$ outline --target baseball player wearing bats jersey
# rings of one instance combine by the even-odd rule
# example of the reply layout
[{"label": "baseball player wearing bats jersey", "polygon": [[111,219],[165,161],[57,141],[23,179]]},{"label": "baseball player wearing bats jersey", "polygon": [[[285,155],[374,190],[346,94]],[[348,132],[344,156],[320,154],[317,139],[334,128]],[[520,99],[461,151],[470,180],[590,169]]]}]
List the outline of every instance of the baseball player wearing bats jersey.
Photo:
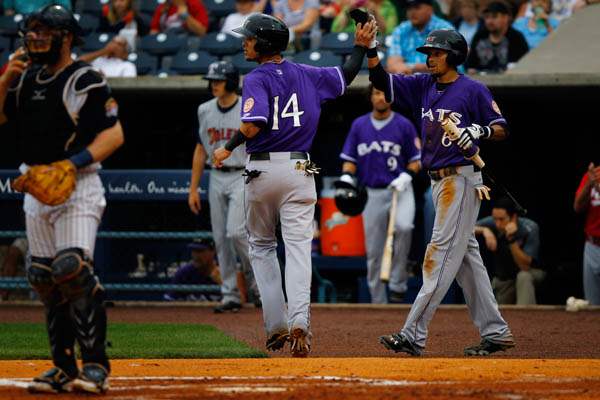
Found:
[{"label": "baseball player wearing bats jersey", "polygon": [[[368,54],[370,78],[375,87],[385,92],[388,99],[403,107],[412,109],[420,122],[420,132],[423,145],[421,162],[431,177],[436,214],[432,238],[427,248],[423,264],[423,285],[400,332],[396,334],[382,336],[379,341],[390,350],[420,355],[425,347],[429,323],[455,277],[461,287],[471,316],[481,335],[481,344],[465,348],[464,355],[486,355],[513,347],[514,343],[511,331],[499,312],[486,269],[482,261],[474,234],[474,227],[482,199],[489,189],[483,185],[481,173],[475,169],[471,160],[478,152],[477,144],[480,139],[502,140],[506,135],[506,122],[488,89],[480,83],[458,73],[455,68],[465,61],[468,49],[465,39],[453,29],[432,31],[418,51],[425,53],[430,74],[410,76],[387,74],[381,66],[376,53]],[[460,128],[460,137],[454,141],[450,140],[440,124],[448,118]]]},{"label": "baseball player wearing bats jersey", "polygon": [[[209,200],[212,229],[222,281],[221,289],[223,298],[220,305],[214,309],[215,313],[236,312],[241,308],[240,293],[237,284],[237,271],[236,267],[238,257],[247,284],[249,296],[256,304],[260,304],[255,281],[251,269],[248,253],[248,242],[245,224],[244,205],[243,195],[244,191],[244,179],[242,175],[245,163],[245,146],[239,146],[220,168],[212,168],[210,173]],[[229,61],[220,61],[211,64],[205,77],[215,98],[200,105],[198,109],[199,134],[193,157],[192,174],[188,201],[191,211],[198,215],[201,205],[198,187],[205,163],[211,163],[206,154],[212,154],[213,150],[225,144],[239,128],[240,120],[241,101],[236,91],[239,85],[239,72]]]},{"label": "baseball player wearing bats jersey", "polygon": [[[73,14],[62,6],[51,5],[29,15],[22,26],[26,51],[18,50],[0,81],[0,106],[3,122],[7,119],[15,122],[23,156],[22,172],[31,167],[58,162],[77,170],[76,188],[63,204],[47,205],[27,193],[24,199],[27,238],[30,246],[31,262],[27,272],[28,280],[39,296],[45,307],[47,328],[54,367],[36,378],[28,387],[31,392],[59,392],[76,390],[97,393],[107,391],[110,366],[105,350],[107,319],[104,304],[105,292],[93,270],[93,256],[97,229],[106,204],[103,187],[97,172],[101,162],[115,151],[123,142],[123,132],[117,117],[118,109],[105,79],[85,63],[71,60],[71,47],[79,43],[82,32]],[[83,365],[80,371],[76,361],[75,340],[79,345]]]},{"label": "baseball player wearing bats jersey", "polygon": [[[243,85],[243,99],[240,131],[222,148],[216,150],[213,155],[216,165],[220,165],[238,145],[245,142],[248,155],[245,192],[246,224],[249,236],[251,261],[263,303],[263,314],[267,338],[266,349],[275,350],[282,349],[287,341],[291,341],[291,356],[306,357],[310,351],[311,342],[310,321],[311,250],[316,192],[313,174],[318,171],[308,154],[317,129],[322,103],[340,96],[358,72],[367,47],[374,44],[376,27],[373,21],[358,25],[353,52],[348,61],[341,67],[320,68],[292,63],[282,58],[281,53],[288,46],[289,28],[279,19],[263,14],[252,14],[242,27],[234,30],[244,36],[244,51],[246,59],[259,62],[259,66],[246,76]],[[282,284],[282,277],[276,254],[276,226],[280,222],[286,252],[285,283],[288,302],[286,307]]]},{"label": "baseball player wearing bats jersey", "polygon": [[420,170],[420,143],[413,124],[407,119],[391,110],[391,105],[385,101],[384,92],[370,87],[370,97],[373,107],[373,111],[356,119],[352,125],[340,155],[343,162],[341,181],[345,179],[345,175],[357,175],[359,182],[368,188],[368,200],[362,215],[366,240],[367,258],[367,277],[372,303],[388,303],[386,284],[379,279],[386,234],[386,230],[382,226],[387,226],[394,190],[398,191],[391,275],[389,283],[390,300],[400,303],[407,289],[408,272],[406,266],[411,243],[415,206],[412,184],[412,176]]}]

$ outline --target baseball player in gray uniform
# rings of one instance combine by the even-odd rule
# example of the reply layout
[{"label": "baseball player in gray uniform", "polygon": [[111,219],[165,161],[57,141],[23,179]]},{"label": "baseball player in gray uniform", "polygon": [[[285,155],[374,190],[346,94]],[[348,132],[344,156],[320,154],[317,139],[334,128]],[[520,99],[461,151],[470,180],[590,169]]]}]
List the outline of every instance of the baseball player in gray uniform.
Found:
[{"label": "baseball player in gray uniform", "polygon": [[367,186],[368,200],[362,215],[366,240],[367,258],[367,276],[369,289],[373,303],[388,303],[388,296],[385,283],[381,281],[380,274],[393,191],[397,191],[392,267],[389,284],[390,302],[402,302],[407,286],[408,273],[406,264],[410,248],[415,210],[415,204],[411,178],[420,170],[420,143],[414,125],[407,119],[391,110],[391,104],[386,102],[384,93],[370,86],[370,95],[373,111],[356,119],[351,127],[340,156],[344,161],[340,181],[353,184],[355,179],[361,184]]},{"label": "baseball player in gray uniform", "polygon": [[[263,14],[252,14],[236,32],[244,36],[244,51],[246,59],[258,62],[259,66],[245,77],[243,88],[243,103],[240,129],[228,143],[214,152],[215,163],[219,165],[232,154],[233,149],[245,142],[248,155],[245,194],[246,219],[249,236],[251,261],[263,302],[263,313],[267,337],[267,350],[279,350],[291,339],[291,356],[306,357],[310,351],[311,342],[310,323],[311,247],[316,192],[313,174],[318,171],[310,159],[308,153],[315,135],[323,102],[340,96],[359,71],[367,47],[374,41],[376,26],[372,21],[357,27],[354,51],[343,67],[318,68],[289,62],[280,55],[288,46],[289,28],[279,19]],[[286,251],[285,281],[288,303],[286,308],[281,273],[276,254],[276,227],[279,221]]]},{"label": "baseball player in gray uniform", "polygon": [[[478,82],[458,73],[456,68],[466,60],[468,48],[465,38],[454,30],[436,30],[430,33],[418,51],[427,54],[427,65],[431,74],[408,76],[387,73],[380,64],[377,53],[368,54],[370,78],[374,86],[385,92],[387,98],[405,109],[412,109],[420,121],[422,148],[422,164],[432,179],[433,195],[436,211],[433,234],[425,255],[423,265],[423,285],[400,332],[395,334],[382,336],[379,341],[388,349],[416,355],[422,354],[426,343],[429,323],[455,277],[462,288],[471,317],[479,330],[481,342],[464,350],[464,355],[486,355],[513,347],[514,343],[511,331],[499,311],[474,233],[474,228],[482,198],[489,198],[489,188],[483,185],[481,172],[475,169],[472,159],[478,152],[478,144],[481,139],[502,140],[507,136],[507,123],[487,88]],[[441,124],[447,117],[460,128],[460,138],[453,141],[445,132]]]},{"label": "baseball player in gray uniform", "polygon": [[[247,235],[245,226],[244,203],[244,179],[242,175],[245,163],[245,146],[241,146],[233,152],[230,158],[217,168],[211,168],[209,188],[209,200],[212,229],[222,281],[222,303],[214,309],[215,313],[236,312],[241,308],[240,295],[237,279],[237,263],[238,257],[246,280],[249,298],[260,306],[258,292],[249,260]],[[210,64],[208,72],[204,79],[208,80],[214,98],[200,105],[198,109],[199,131],[198,141],[194,151],[190,189],[188,200],[191,211],[196,214],[200,212],[201,205],[198,187],[205,163],[211,163],[207,155],[228,141],[240,126],[240,99],[237,93],[240,78],[238,70],[228,61],[220,61]]]},{"label": "baseball player in gray uniform", "polygon": [[[80,42],[82,31],[73,14],[62,6],[51,5],[29,15],[22,26],[25,48],[25,55],[19,49],[0,79],[0,121],[14,121],[22,152],[24,177],[43,166],[50,169],[57,164],[76,171],[76,187],[64,202],[56,204],[43,203],[34,190],[25,189],[24,206],[27,238],[30,246],[31,263],[27,271],[28,280],[45,306],[48,335],[54,367],[34,379],[27,388],[31,391],[52,393],[76,390],[97,393],[107,391],[110,366],[106,351],[107,316],[104,305],[105,291],[93,271],[93,258],[97,229],[106,205],[103,186],[97,172],[101,162],[113,153],[124,142],[122,129],[118,119],[118,108],[105,79],[84,62],[71,60],[71,48]],[[75,341],[79,344],[83,366],[80,371],[76,362]]]}]

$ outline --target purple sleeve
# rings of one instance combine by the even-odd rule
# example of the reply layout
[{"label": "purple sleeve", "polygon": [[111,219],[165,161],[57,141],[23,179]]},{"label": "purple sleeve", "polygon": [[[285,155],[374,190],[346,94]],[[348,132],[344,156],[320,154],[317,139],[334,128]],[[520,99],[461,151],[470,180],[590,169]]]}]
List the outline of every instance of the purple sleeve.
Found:
[{"label": "purple sleeve", "polygon": [[243,82],[241,120],[243,122],[260,122],[267,123],[269,119],[269,100],[268,93],[264,86],[263,82],[257,74],[248,74]]},{"label": "purple sleeve", "polygon": [[399,74],[389,74],[390,84],[390,90],[391,102],[396,104],[403,108],[408,108],[412,110],[419,109],[420,111],[422,92],[421,94],[422,80],[427,77],[424,75],[415,75],[407,76]]},{"label": "purple sleeve", "polygon": [[321,68],[316,68],[318,74],[318,78],[315,85],[318,92],[321,103],[327,100],[333,99],[344,94],[346,86],[344,78],[340,67],[323,67]]},{"label": "purple sleeve", "polygon": [[407,121],[404,124],[404,144],[401,151],[402,151],[403,157],[407,165],[414,161],[420,160],[421,156],[420,146],[420,142],[417,137],[417,133],[415,128],[413,124]]},{"label": "purple sleeve", "polygon": [[476,111],[477,109],[477,114],[476,123],[480,122],[480,125],[489,126],[494,124],[507,125],[507,123],[500,110],[497,104],[493,99],[489,89],[482,85],[478,89],[476,98],[477,104]]},{"label": "purple sleeve", "polygon": [[343,147],[340,157],[342,160],[351,162],[356,164],[358,162],[358,158],[356,140],[356,121],[354,121],[349,132]]}]

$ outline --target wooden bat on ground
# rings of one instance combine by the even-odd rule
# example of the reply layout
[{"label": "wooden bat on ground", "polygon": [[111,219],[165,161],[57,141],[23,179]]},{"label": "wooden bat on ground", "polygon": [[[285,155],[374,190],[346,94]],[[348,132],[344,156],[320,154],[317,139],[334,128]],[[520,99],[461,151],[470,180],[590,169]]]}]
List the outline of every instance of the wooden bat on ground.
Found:
[{"label": "wooden bat on ground", "polygon": [[395,224],[397,205],[397,201],[398,191],[394,189],[393,191],[391,208],[390,211],[387,232],[381,264],[380,273],[380,280],[383,282],[389,282],[391,271],[392,264],[393,246],[393,239],[395,228]]}]

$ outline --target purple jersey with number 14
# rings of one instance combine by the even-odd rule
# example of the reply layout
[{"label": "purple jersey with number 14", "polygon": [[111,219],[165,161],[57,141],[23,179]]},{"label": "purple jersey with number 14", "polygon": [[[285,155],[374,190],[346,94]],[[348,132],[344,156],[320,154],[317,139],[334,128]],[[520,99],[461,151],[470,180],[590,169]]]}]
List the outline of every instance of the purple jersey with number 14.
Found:
[{"label": "purple jersey with number 14", "polygon": [[434,170],[450,166],[470,165],[471,161],[465,159],[457,145],[451,142],[441,126],[442,119],[449,118],[459,127],[468,127],[474,123],[483,126],[489,126],[493,124],[506,125],[506,121],[502,115],[490,92],[482,83],[462,75],[442,91],[437,88],[435,78],[427,73],[413,76],[395,75],[390,75],[390,91],[392,100],[403,107],[412,109],[416,120],[420,121],[422,145],[422,156],[421,160],[424,168],[428,170]]},{"label": "purple jersey with number 14", "polygon": [[309,151],[316,133],[321,110],[321,105],[324,101],[338,97],[344,93],[346,85],[340,68],[336,67],[321,68],[298,64],[284,60],[280,63],[263,63],[245,77],[243,84],[241,121],[257,123],[257,125],[264,125],[259,134],[246,142],[246,153],[266,152]]}]

